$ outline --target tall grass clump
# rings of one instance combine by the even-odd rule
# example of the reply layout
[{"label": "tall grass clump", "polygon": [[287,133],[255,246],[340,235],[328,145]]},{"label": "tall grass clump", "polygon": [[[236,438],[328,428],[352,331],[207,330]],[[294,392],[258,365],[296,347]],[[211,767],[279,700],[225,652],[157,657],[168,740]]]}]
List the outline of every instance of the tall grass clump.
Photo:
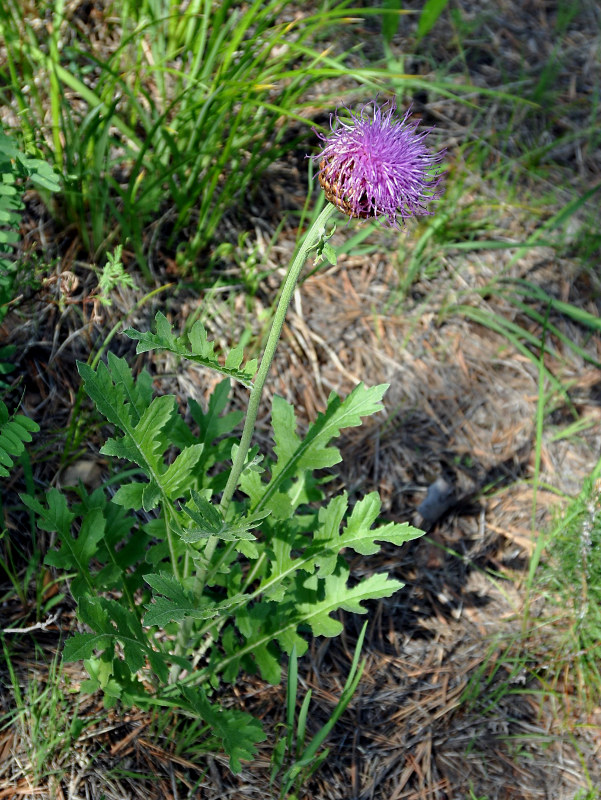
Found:
[{"label": "tall grass clump", "polygon": [[5,46],[0,68],[0,101],[19,111],[14,120],[27,146],[49,154],[65,179],[60,214],[76,227],[87,250],[96,256],[114,241],[127,241],[147,275],[150,243],[144,229],[154,220],[154,242],[159,234],[182,268],[193,269],[196,259],[211,240],[226,208],[244,205],[264,170],[295,141],[288,128],[291,120],[306,124],[301,112],[311,87],[327,75],[348,75],[343,62],[313,45],[334,24],[341,25],[346,1],[314,14],[301,12],[287,0],[257,1],[243,5],[233,0],[191,0],[183,6],[173,0],[116,1],[91,13],[88,6],[56,0],[29,7],[16,0],[7,0],[0,9],[0,34]]},{"label": "tall grass clump", "polygon": [[598,705],[601,694],[601,484],[597,469],[579,494],[556,521],[551,531],[548,548],[548,560],[543,577],[545,586],[551,590],[551,596],[560,602],[565,616],[563,624],[559,625],[560,638],[556,660],[557,672],[560,678],[566,669],[583,697]]}]

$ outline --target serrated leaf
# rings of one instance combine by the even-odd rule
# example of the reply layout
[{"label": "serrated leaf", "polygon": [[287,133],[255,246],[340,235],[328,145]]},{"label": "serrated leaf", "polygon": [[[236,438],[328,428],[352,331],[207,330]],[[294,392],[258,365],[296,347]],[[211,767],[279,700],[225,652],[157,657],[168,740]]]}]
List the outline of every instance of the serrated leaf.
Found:
[{"label": "serrated leaf", "polygon": [[146,606],[148,610],[144,618],[144,624],[148,626],[157,626],[163,629],[169,622],[182,622],[185,618],[190,618],[202,620],[210,619],[217,616],[219,612],[213,606],[206,606],[201,609],[197,608],[188,598],[176,599],[171,599],[155,596],[153,603]]},{"label": "serrated leaf", "polygon": [[164,315],[160,312],[158,312],[155,317],[157,332],[157,338],[164,340],[171,345],[175,345],[177,340],[172,334],[172,326]]},{"label": "serrated leaf", "polygon": [[161,490],[155,481],[151,481],[145,485],[142,494],[142,507],[144,511],[150,511],[158,506],[161,496]]},{"label": "serrated leaf", "polygon": [[269,512],[263,512],[247,516],[234,516],[225,521],[220,508],[214,505],[196,492],[192,490],[191,495],[194,505],[183,506],[182,510],[190,517],[194,524],[183,529],[179,534],[184,542],[192,544],[214,536],[224,541],[236,541],[245,540],[250,541],[256,538],[250,531],[258,526]]},{"label": "serrated leaf", "polygon": [[[274,501],[278,493],[282,493],[287,483],[294,480],[303,482],[304,472],[332,466],[340,461],[341,457],[337,448],[329,445],[330,441],[339,435],[342,428],[358,426],[362,423],[362,418],[382,410],[381,400],[387,388],[386,384],[368,388],[360,383],[343,401],[335,394],[330,395],[327,408],[312,424],[303,440],[298,437],[293,408],[282,398],[275,396],[273,401],[272,416],[277,462],[273,467],[270,481],[267,485],[251,480],[245,475],[241,477],[240,486],[250,498],[253,511],[269,508],[274,511]],[[293,510],[302,498],[302,487],[295,486],[287,491],[289,497],[296,498],[292,505]]]},{"label": "serrated leaf", "polygon": [[217,438],[231,432],[243,417],[243,412],[236,411],[224,414],[229,399],[230,389],[229,379],[225,379],[218,384],[210,397],[206,414],[202,410],[199,404],[195,400],[190,401],[190,411],[194,420],[200,428],[202,441],[208,446]]},{"label": "serrated leaf", "polygon": [[99,541],[104,537],[105,519],[100,509],[92,509],[84,517],[76,539],[67,528],[60,531],[60,550],[50,550],[45,557],[45,564],[65,570],[75,570],[76,574],[71,583],[71,593],[77,599],[81,598],[84,593],[93,591],[94,580],[90,571],[90,563],[97,552]]},{"label": "serrated leaf", "polygon": [[107,358],[108,365],[113,382],[124,400],[129,403],[132,409],[132,418],[135,424],[137,423],[152,400],[153,394],[153,379],[149,372],[143,368],[135,379],[126,359],[117,357],[114,353],[109,352]]},{"label": "serrated leaf", "polygon": [[[348,586],[349,570],[345,561],[339,557],[336,570],[324,579],[315,574],[306,576],[297,572],[295,576],[296,586],[281,603],[260,604],[273,611],[270,615],[259,616],[259,624],[241,628],[250,634],[245,643],[237,648],[234,653],[222,656],[216,667],[221,670],[235,674],[236,668],[248,656],[260,652],[276,639],[286,652],[290,652],[294,646],[300,656],[307,650],[307,644],[297,631],[308,625],[314,635],[336,636],[342,631],[342,624],[330,615],[342,608],[354,613],[366,613],[367,609],[362,605],[365,601],[390,596],[404,585],[382,574],[375,574],[352,587]],[[236,621],[251,620],[257,612],[253,609],[252,613],[244,613],[244,608],[236,612]]]},{"label": "serrated leaf", "polygon": [[[80,598],[78,605],[78,615],[81,621],[92,629],[95,633],[86,635],[84,640],[81,634],[77,634],[78,641],[67,650],[67,655],[88,658],[92,657],[95,650],[103,650],[114,647],[117,642],[121,644],[124,656],[124,664],[131,676],[143,667],[147,660],[159,679],[164,682],[168,679],[168,669],[165,655],[154,650],[149,642],[135,613],[116,601],[109,598],[85,595]],[[172,661],[175,656],[168,656]]]},{"label": "serrated leaf", "polygon": [[231,369],[238,370],[243,360],[243,347],[240,345],[238,345],[229,352],[226,357],[225,362],[225,368]]},{"label": "serrated leaf", "polygon": [[377,492],[372,492],[357,503],[354,508],[338,543],[340,547],[351,548],[356,552],[362,555],[372,555],[380,550],[379,542],[387,542],[400,546],[406,542],[424,535],[424,531],[411,526],[407,523],[396,523],[390,522],[375,528],[370,527],[375,523],[381,509],[381,501]]},{"label": "serrated leaf", "polygon": [[220,508],[193,490],[191,496],[194,505],[183,506],[182,509],[196,524],[193,529],[186,529],[185,535],[198,536],[197,540],[215,535],[223,527],[224,521],[223,515]]},{"label": "serrated leaf", "polygon": [[161,312],[157,312],[155,318],[156,334],[149,332],[140,332],[130,328],[126,329],[123,333],[138,342],[136,352],[140,353],[157,349],[166,350],[188,360],[204,365],[238,381],[248,387],[252,386],[252,377],[256,369],[256,360],[251,361],[241,368],[242,360],[242,354],[239,348],[235,348],[225,359],[225,363],[222,367],[215,353],[215,344],[207,339],[206,331],[200,321],[195,322],[190,331],[178,337],[174,336],[171,324]]},{"label": "serrated leaf", "polygon": [[329,575],[322,581],[315,576],[308,578],[305,584],[309,589],[312,582],[319,590],[315,596],[324,595],[323,599],[306,602],[297,602],[296,607],[297,613],[302,622],[309,625],[314,635],[336,636],[341,632],[343,627],[339,620],[334,619],[329,615],[341,608],[353,613],[364,614],[368,610],[362,605],[363,601],[388,597],[403,586],[401,582],[378,572],[352,587],[347,586],[349,574],[348,566],[340,558],[336,571]]},{"label": "serrated leaf", "polygon": [[148,372],[142,371],[135,382],[126,360],[117,357],[112,353],[108,353],[108,364],[100,362],[95,372],[89,365],[77,361],[77,368],[84,382],[85,390],[108,421],[124,430],[137,424],[152,400],[152,379]]},{"label": "serrated leaf", "polygon": [[184,490],[189,488],[191,480],[191,473],[201,457],[204,448],[204,444],[196,444],[185,448],[168,467],[166,471],[161,477],[161,485],[164,492],[173,500],[181,496]]},{"label": "serrated leaf", "polygon": [[422,536],[424,532],[405,523],[389,523],[373,528],[380,512],[381,502],[378,492],[372,492],[357,502],[341,534],[340,527],[347,505],[346,493],[333,498],[327,506],[320,509],[318,518],[319,524],[314,536],[314,548],[308,552],[315,552],[315,548],[322,550],[315,556],[315,562],[320,568],[320,576],[330,573],[335,569],[338,553],[344,548],[349,548],[362,555],[373,555],[381,549],[380,542],[389,542],[399,546],[408,541]]},{"label": "serrated leaf", "polygon": [[113,502],[127,509],[140,510],[143,505],[143,494],[147,485],[146,483],[137,482],[133,482],[122,485],[117,491],[113,497]]},{"label": "serrated leaf", "polygon": [[204,449],[195,470],[195,484],[198,489],[210,488],[215,492],[223,491],[228,474],[222,470],[216,472],[211,468],[216,464],[222,464],[229,456],[233,440],[232,438],[221,438],[225,435],[229,434],[243,418],[243,412],[239,411],[226,413],[225,410],[229,400],[230,384],[229,378],[219,383],[209,398],[208,408],[206,414],[196,401],[189,399],[189,407],[192,418],[200,430],[195,436],[180,417],[169,429],[169,436],[173,444],[181,450],[192,444],[204,444]]},{"label": "serrated leaf", "polygon": [[200,598],[205,605],[200,605],[182,586],[174,577],[164,573],[155,574],[151,573],[143,577],[146,581],[161,597],[154,595],[152,603],[145,606],[148,610],[144,618],[144,625],[164,627],[170,622],[180,622],[189,617],[203,620],[218,616],[224,610],[240,602],[240,596],[235,596],[227,599],[220,603],[211,602],[206,598]]},{"label": "serrated leaf", "polygon": [[314,561],[320,568],[320,575],[331,574],[336,567],[340,550],[340,526],[348,505],[346,492],[333,498],[327,506],[319,508],[318,519],[318,526],[314,534],[314,541],[315,547],[309,551],[314,552],[317,547],[318,551]]},{"label": "serrated leaf", "polygon": [[281,679],[281,669],[280,656],[273,641],[259,641],[263,631],[268,630],[277,611],[276,604],[272,602],[259,602],[250,607],[245,605],[237,611],[235,618],[237,628],[247,641],[252,639],[255,643],[252,652],[252,657],[259,669],[263,679],[274,685],[279,684]]},{"label": "serrated leaf", "polygon": [[87,392],[107,419],[117,427],[117,435],[108,439],[101,449],[102,454],[128,460],[139,466],[148,478],[148,483],[118,492],[117,501],[131,508],[142,508],[147,511],[154,509],[163,497],[173,502],[187,492],[191,484],[202,483],[202,475],[194,477],[192,473],[202,457],[203,444],[183,444],[183,449],[170,464],[165,464],[167,452],[171,447],[170,432],[179,426],[178,442],[194,438],[178,413],[176,398],[169,394],[150,399],[151,387],[141,376],[135,383],[124,360],[109,356],[108,366],[101,362],[95,372],[85,364],[78,365]]},{"label": "serrated leaf", "polygon": [[239,773],[242,767],[240,759],[251,760],[256,754],[256,744],[266,739],[266,735],[262,729],[260,722],[248,714],[235,709],[226,709],[210,704],[203,690],[184,687],[182,691],[184,696],[195,712],[211,727],[215,734],[221,741],[224,749],[230,758],[230,767],[233,773]]},{"label": "serrated leaf", "polygon": [[78,371],[84,382],[84,387],[87,393],[94,402],[97,408],[109,422],[125,430],[133,426],[137,420],[132,420],[132,409],[130,405],[126,405],[127,397],[122,387],[114,384],[108,366],[101,361],[95,371],[88,365],[81,362],[77,362]]},{"label": "serrated leaf", "polygon": [[147,609],[144,619],[144,624],[148,626],[158,626],[163,627],[171,621],[180,622],[187,617],[191,617],[199,619],[205,619],[213,615],[211,608],[205,608],[202,613],[188,593],[175,578],[165,573],[149,574],[144,577],[145,581],[158,593],[165,596],[161,597],[154,595],[152,603],[144,605]]},{"label": "serrated leaf", "polygon": [[46,493],[46,498],[47,506],[42,506],[38,500],[26,494],[22,494],[21,498],[25,505],[36,513],[39,518],[38,524],[41,529],[51,532],[58,532],[61,536],[70,532],[71,524],[75,516],[69,509],[65,496],[57,489],[53,487]]},{"label": "serrated leaf", "polygon": [[94,583],[97,592],[107,589],[121,591],[128,590],[135,593],[141,583],[141,577],[135,570],[131,571],[129,567],[139,564],[144,558],[148,542],[146,534],[137,527],[136,519],[123,508],[107,498],[101,487],[89,494],[84,490],[80,491],[81,501],[73,506],[73,511],[77,516],[86,517],[94,508],[102,514],[105,521],[103,538],[98,543],[98,547],[93,560],[104,567],[94,574]]},{"label": "serrated leaf", "polygon": [[103,650],[109,646],[111,642],[111,636],[107,634],[85,633],[76,633],[65,641],[62,655],[65,662],[73,662],[92,658],[96,650]]},{"label": "serrated leaf", "polygon": [[161,452],[163,444],[157,435],[170,420],[175,410],[176,404],[174,395],[164,395],[154,398],[143,414],[138,423],[134,427],[129,422],[121,425],[127,434],[119,439],[109,439],[101,449],[101,453],[129,460],[143,467],[149,462],[157,464],[156,455]]}]

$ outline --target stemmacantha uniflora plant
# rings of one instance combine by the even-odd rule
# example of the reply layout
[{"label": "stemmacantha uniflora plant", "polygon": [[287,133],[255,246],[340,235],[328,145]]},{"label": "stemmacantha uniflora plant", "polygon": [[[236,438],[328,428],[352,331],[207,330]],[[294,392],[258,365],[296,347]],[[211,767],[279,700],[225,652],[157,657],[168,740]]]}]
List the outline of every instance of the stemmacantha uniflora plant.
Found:
[{"label": "stemmacantha uniflora plant", "polygon": [[[80,485],[74,503],[52,488],[44,504],[29,496],[25,498],[44,530],[56,532],[60,548],[48,554],[46,564],[71,573],[70,587],[82,629],[64,643],[65,661],[83,660],[90,678],[80,687],[86,692],[103,689],[106,704],[172,707],[201,718],[221,741],[234,771],[240,770],[240,759],[251,758],[264,735],[259,722],[240,710],[220,707],[216,698],[220,682],[235,682],[241,672],[256,673],[272,684],[280,682],[283,654],[303,655],[309,635],[333,637],[342,632],[335,611],[367,612],[363,602],[392,595],[402,584],[380,572],[350,583],[346,553],[370,556],[386,541],[399,546],[422,533],[406,524],[379,523],[380,499],[374,491],[350,507],[346,492],[327,499],[315,471],[334,466],[342,457],[332,442],[343,428],[361,425],[361,418],[380,411],[386,386],[357,386],[344,400],[332,393],[325,410],[300,438],[292,405],[275,395],[271,409],[274,459],[263,456],[251,441],[261,399],[288,306],[303,265],[311,252],[319,259],[336,260],[325,225],[337,208],[352,218],[379,218],[392,227],[415,215],[429,213],[427,204],[438,196],[440,154],[430,155],[414,122],[396,117],[393,103],[337,117],[319,155],[319,178],[329,201],[308,232],[288,271],[261,361],[245,361],[239,346],[220,360],[199,321],[178,337],[163,314],[156,314],[156,332],[125,331],[137,343],[137,353],[160,350],[212,368],[224,376],[204,409],[191,398],[184,418],[174,396],[153,396],[151,376],[144,370],[135,378],[124,359],[111,355],[95,369],[79,363],[86,392],[115,431],[100,452],[127,464],[122,482],[87,493]],[[225,413],[232,379],[251,390],[241,436],[236,431],[243,412]]]}]

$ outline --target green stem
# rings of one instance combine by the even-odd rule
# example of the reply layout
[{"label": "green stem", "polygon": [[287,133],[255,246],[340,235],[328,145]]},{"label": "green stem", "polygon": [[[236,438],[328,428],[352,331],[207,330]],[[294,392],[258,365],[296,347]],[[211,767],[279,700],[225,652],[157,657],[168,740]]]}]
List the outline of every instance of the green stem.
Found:
[{"label": "green stem", "polygon": [[[303,266],[311,249],[324,234],[327,220],[337,208],[328,202],[308,231],[291,265],[283,285],[259,368],[252,387],[241,439],[220,504],[220,508],[225,516],[243,470],[253,434],[264,385],[273,360],[287,311]],[[208,539],[204,553],[205,566],[197,571],[195,591],[200,595],[203,590],[211,560],[219,540],[213,536]],[[181,654],[187,646],[193,627],[193,619],[185,619],[179,630],[176,645],[176,653]],[[169,682],[174,683],[179,679],[180,668],[175,664],[171,669]]]},{"label": "green stem", "polygon": [[[235,455],[232,468],[220,503],[220,508],[225,516],[243,470],[254,430],[264,385],[270,369],[281,333],[287,310],[293,295],[302,268],[310,251],[324,234],[326,223],[337,207],[328,202],[308,231],[291,265],[283,285],[259,368],[251,390],[247,412],[239,446]],[[210,562],[218,542],[217,537],[211,537],[208,541],[204,552],[206,564]],[[201,589],[205,572],[198,575]]]},{"label": "green stem", "polygon": [[[282,289],[265,348],[257,374],[253,383],[241,439],[221,501],[220,506],[225,515],[244,467],[256,421],[264,385],[269,372],[280,336],[288,307],[291,300],[302,268],[311,249],[323,234],[327,220],[336,209],[330,202],[324,208],[307,233],[289,270]],[[209,556],[210,539],[205,553],[210,559],[214,546]]]}]

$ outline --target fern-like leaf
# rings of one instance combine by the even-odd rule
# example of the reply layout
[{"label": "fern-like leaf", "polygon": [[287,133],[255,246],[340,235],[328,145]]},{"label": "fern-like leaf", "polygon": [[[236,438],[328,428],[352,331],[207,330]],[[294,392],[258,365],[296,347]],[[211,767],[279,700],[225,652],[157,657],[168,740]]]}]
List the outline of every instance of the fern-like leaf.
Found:
[{"label": "fern-like leaf", "polygon": [[9,477],[10,471],[14,465],[14,458],[19,456],[25,451],[25,444],[32,441],[32,433],[39,432],[39,427],[36,422],[22,415],[9,413],[7,406],[0,399],[0,477]]}]

